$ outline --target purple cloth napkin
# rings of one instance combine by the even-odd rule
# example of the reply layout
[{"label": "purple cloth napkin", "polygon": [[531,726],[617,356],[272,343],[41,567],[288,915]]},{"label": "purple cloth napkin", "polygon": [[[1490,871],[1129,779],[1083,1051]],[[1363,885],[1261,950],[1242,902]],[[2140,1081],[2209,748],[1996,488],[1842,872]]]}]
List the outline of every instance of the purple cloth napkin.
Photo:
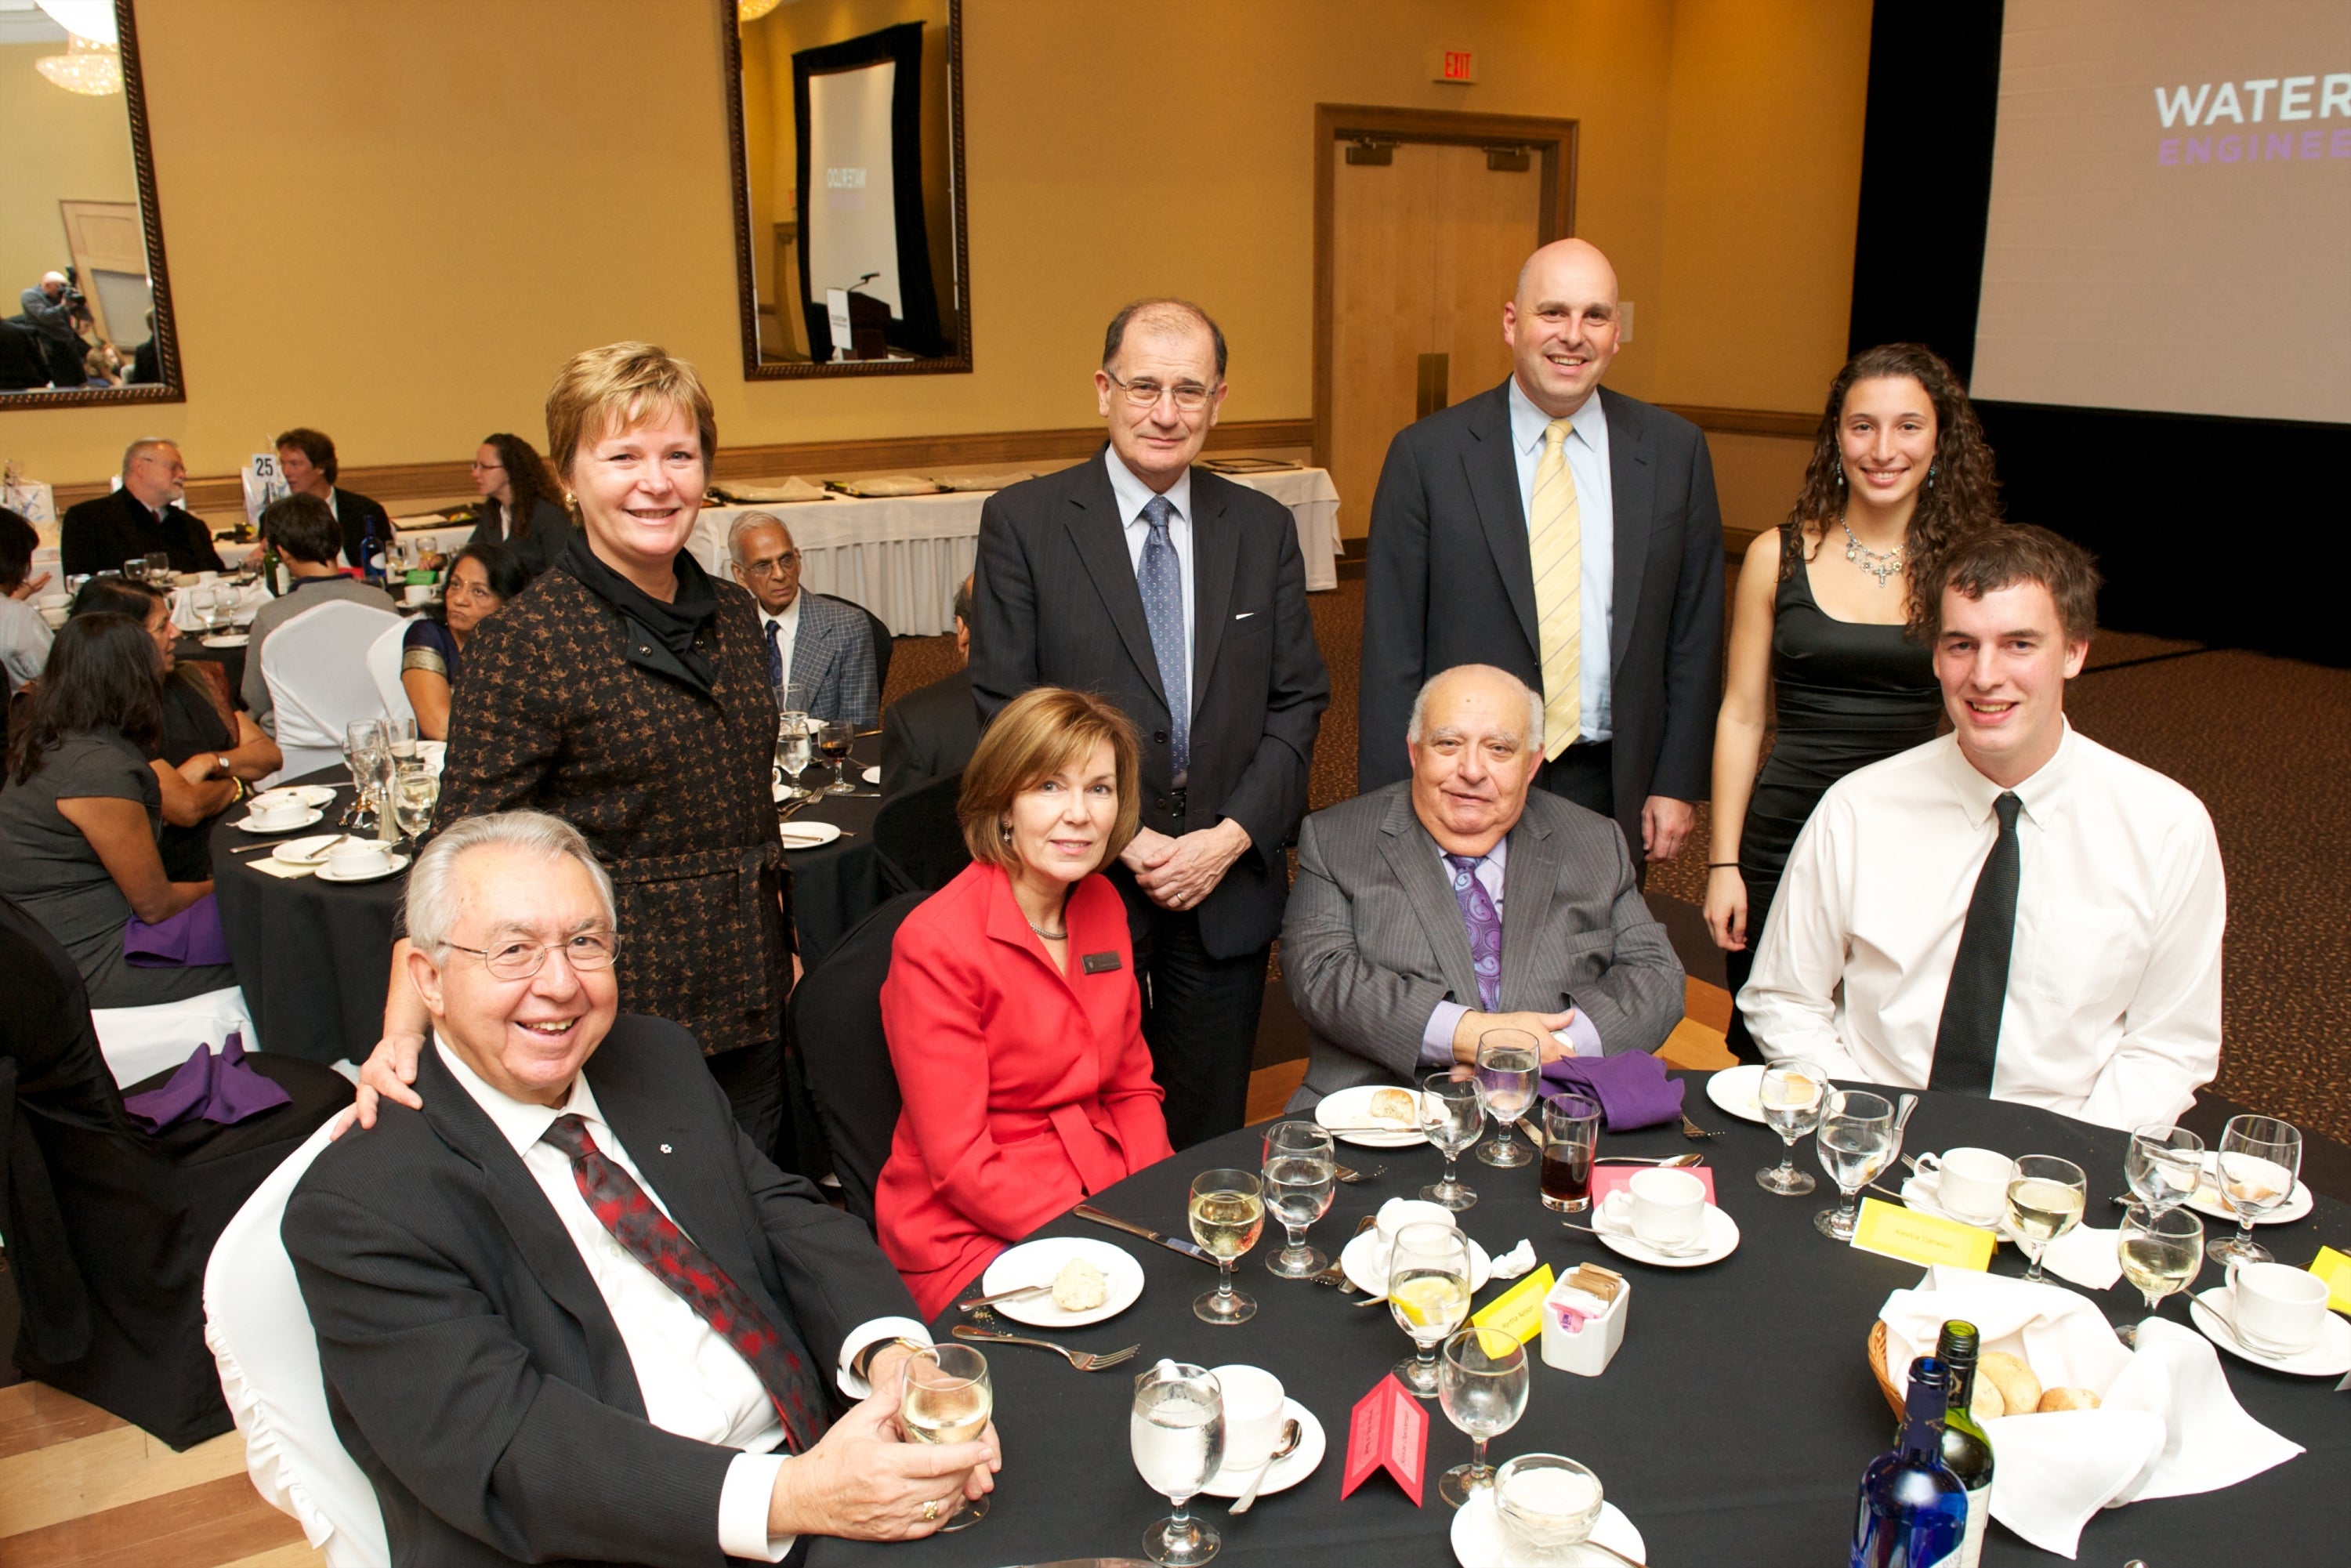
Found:
[{"label": "purple cloth napkin", "polygon": [[1664,1064],[1654,1056],[1635,1051],[1604,1057],[1563,1057],[1545,1064],[1541,1075],[1551,1086],[1579,1089],[1601,1103],[1607,1131],[1619,1133],[1674,1121],[1682,1112],[1685,1082],[1668,1077]]},{"label": "purple cloth napkin", "polygon": [[231,1125],[291,1101],[288,1092],[246,1063],[241,1031],[231,1031],[218,1053],[202,1043],[163,1087],[124,1101],[125,1110],[154,1134],[192,1117]]},{"label": "purple cloth napkin", "polygon": [[141,967],[180,967],[222,966],[231,961],[215,897],[209,894],[158,925],[150,925],[133,916],[126,925],[122,944],[127,963]]}]

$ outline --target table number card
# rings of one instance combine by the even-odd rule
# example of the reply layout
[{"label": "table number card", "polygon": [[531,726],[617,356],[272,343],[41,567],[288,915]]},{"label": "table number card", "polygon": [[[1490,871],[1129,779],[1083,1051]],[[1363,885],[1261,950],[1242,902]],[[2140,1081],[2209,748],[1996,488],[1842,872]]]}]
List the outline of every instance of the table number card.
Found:
[{"label": "table number card", "polygon": [[1925,1265],[1945,1264],[1978,1271],[1986,1270],[1997,1244],[1993,1231],[1869,1197],[1863,1198],[1851,1246],[1858,1249]]},{"label": "table number card", "polygon": [[2322,1247],[2309,1267],[2309,1271],[2327,1283],[2330,1288],[2328,1305],[2335,1311],[2351,1313],[2351,1257],[2331,1247]]},{"label": "table number card", "polygon": [[1367,1476],[1385,1469],[1417,1508],[1422,1501],[1428,1417],[1426,1410],[1393,1375],[1386,1377],[1353,1407],[1350,1423],[1347,1458],[1341,1496],[1345,1499]]},{"label": "table number card", "polygon": [[1555,1281],[1552,1266],[1544,1264],[1471,1316],[1470,1324],[1512,1334],[1522,1343],[1531,1342],[1542,1333],[1542,1306]]}]

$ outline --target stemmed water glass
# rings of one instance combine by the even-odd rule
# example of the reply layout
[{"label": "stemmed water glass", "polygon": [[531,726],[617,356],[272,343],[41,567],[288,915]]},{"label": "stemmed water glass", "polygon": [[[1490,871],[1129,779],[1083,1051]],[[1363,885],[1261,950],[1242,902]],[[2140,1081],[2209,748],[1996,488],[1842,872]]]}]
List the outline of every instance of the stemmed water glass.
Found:
[{"label": "stemmed water glass", "polygon": [[1479,1162],[1499,1167],[1514,1167],[1533,1162],[1532,1153],[1513,1135],[1515,1124],[1531,1103],[1541,1064],[1541,1044],[1533,1034],[1515,1028],[1488,1030],[1479,1037],[1475,1061],[1475,1082],[1484,1112],[1491,1114],[1499,1125],[1499,1134],[1478,1150]]},{"label": "stemmed water glass", "polygon": [[1436,1349],[1467,1321],[1471,1293],[1468,1242],[1455,1227],[1426,1221],[1399,1227],[1390,1249],[1384,1292],[1396,1322],[1414,1340],[1415,1353],[1394,1366],[1393,1374],[1416,1396],[1426,1399],[1439,1394],[1440,1386]]},{"label": "stemmed water glass", "polygon": [[2080,1223],[2086,1201],[2086,1177],[2077,1164],[2054,1156],[2030,1155],[2018,1158],[2006,1190],[2006,1219],[2030,1260],[2026,1281],[2045,1282],[2042,1261],[2050,1245]]},{"label": "stemmed water glass", "polygon": [[2270,1251],[2252,1239],[2255,1219],[2290,1201],[2296,1184],[2302,1151],[2302,1136],[2294,1125],[2272,1116],[2247,1114],[2231,1117],[2225,1125],[2218,1156],[2217,1184],[2223,1199],[2240,1220],[2237,1233],[2208,1247],[2207,1257],[2241,1265],[2273,1260]]},{"label": "stemmed water glass", "polygon": [[147,580],[168,588],[172,582],[173,575],[169,554],[164,551],[149,551],[144,558],[144,575]]},{"label": "stemmed water glass", "polygon": [[851,755],[855,735],[854,727],[846,721],[825,721],[818,731],[817,743],[820,753],[834,764],[835,780],[820,792],[827,794],[851,794],[856,789],[847,777]]},{"label": "stemmed water glass", "polygon": [[198,604],[207,632],[217,637],[231,622],[238,597],[235,589],[228,584],[216,582],[201,588],[198,591]]},{"label": "stemmed water glass", "polygon": [[803,800],[812,798],[812,793],[799,785],[799,779],[813,757],[813,745],[808,714],[790,709],[779,715],[776,747],[776,763],[787,780],[786,801]]},{"label": "stemmed water glass", "polygon": [[1482,1134],[1484,1114],[1478,1085],[1469,1073],[1444,1070],[1426,1078],[1419,1098],[1420,1124],[1429,1142],[1446,1156],[1442,1180],[1420,1189],[1418,1197],[1457,1212],[1476,1205],[1477,1194],[1457,1177],[1458,1156],[1476,1144]]},{"label": "stemmed water glass", "polygon": [[2177,1207],[2192,1196],[2202,1178],[2203,1143],[2199,1134],[2159,1123],[2139,1127],[2133,1132],[2126,1156],[2126,1175],[2128,1185],[2141,1203],[2158,1214]]},{"label": "stemmed water glass", "polygon": [[1186,1506],[1221,1466],[1225,1432],[1221,1388],[1216,1377],[1200,1365],[1163,1360],[1135,1378],[1130,1425],[1131,1450],[1138,1473],[1152,1489],[1169,1499],[1174,1513],[1152,1524],[1144,1534],[1144,1550],[1153,1563],[1175,1568],[1206,1563],[1216,1555],[1222,1540],[1213,1526],[1187,1515]]},{"label": "stemmed water glass", "polygon": [[1293,1121],[1276,1124],[1266,1135],[1262,1182],[1265,1205],[1287,1231],[1288,1245],[1267,1260],[1270,1271],[1281,1278],[1299,1279],[1318,1273],[1328,1266],[1328,1256],[1304,1243],[1304,1231],[1330,1209],[1335,1192],[1335,1152],[1332,1134],[1312,1122]]},{"label": "stemmed water glass", "polygon": [[1258,1304],[1252,1297],[1233,1288],[1233,1264],[1255,1245],[1261,1233],[1264,1218],[1263,1186],[1259,1176],[1243,1170],[1227,1168],[1206,1171],[1192,1182],[1187,1208],[1189,1226],[1194,1240],[1218,1260],[1219,1273],[1217,1288],[1197,1297],[1192,1306],[1196,1318],[1214,1325],[1238,1324],[1254,1316]]},{"label": "stemmed water glass", "polygon": [[[2203,1225],[2195,1214],[2185,1208],[2160,1209],[2137,1202],[2126,1208],[2118,1231],[2117,1254],[2125,1277],[2142,1293],[2149,1315],[2155,1314],[2162,1299],[2185,1288],[2199,1271],[2205,1253]],[[2136,1348],[2136,1325],[2126,1324],[2116,1329],[2122,1343]]]},{"label": "stemmed water glass", "polygon": [[1783,1158],[1776,1167],[1757,1172],[1756,1180],[1766,1190],[1783,1196],[1800,1196],[1815,1190],[1815,1178],[1793,1166],[1792,1152],[1798,1139],[1819,1126],[1830,1091],[1825,1073],[1812,1062],[1799,1059],[1785,1059],[1767,1065],[1759,1082],[1759,1101],[1766,1123],[1783,1141]]},{"label": "stemmed water glass", "polygon": [[372,827],[369,818],[376,808],[376,792],[390,756],[381,721],[356,720],[347,724],[341,749],[354,791],[353,800],[343,819],[343,826]]},{"label": "stemmed water glass", "polygon": [[[981,1353],[967,1345],[950,1344],[920,1349],[904,1362],[899,1424],[911,1442],[949,1445],[980,1440],[992,1416],[992,1385],[987,1363]],[[987,1516],[989,1499],[959,1498],[957,1509],[937,1526],[941,1533],[966,1529]]]},{"label": "stemmed water glass", "polygon": [[1439,1405],[1454,1426],[1473,1438],[1472,1460],[1447,1470],[1439,1479],[1438,1494],[1454,1508],[1464,1505],[1474,1491],[1492,1486],[1495,1470],[1485,1462],[1489,1439],[1512,1428],[1523,1414],[1529,1396],[1530,1371],[1524,1346],[1514,1334],[1489,1328],[1468,1327],[1445,1341],[1439,1368]]},{"label": "stemmed water glass", "polygon": [[439,795],[440,777],[421,758],[395,763],[392,789],[392,804],[399,830],[413,847],[430,827]]},{"label": "stemmed water glass", "polygon": [[1824,1171],[1840,1190],[1840,1204],[1834,1209],[1823,1209],[1814,1216],[1814,1227],[1837,1242],[1850,1242],[1856,1224],[1855,1202],[1858,1192],[1893,1163],[1899,1152],[1900,1139],[1894,1127],[1894,1106],[1883,1096],[1861,1091],[1830,1091],[1817,1130],[1816,1151]]}]

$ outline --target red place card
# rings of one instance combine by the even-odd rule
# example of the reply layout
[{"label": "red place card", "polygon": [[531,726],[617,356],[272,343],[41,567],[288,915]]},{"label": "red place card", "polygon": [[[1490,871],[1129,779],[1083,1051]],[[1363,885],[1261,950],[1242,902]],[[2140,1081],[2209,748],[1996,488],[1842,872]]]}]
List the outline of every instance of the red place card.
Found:
[{"label": "red place card", "polygon": [[[1625,1186],[1633,1176],[1647,1167],[1634,1166],[1613,1166],[1594,1165],[1592,1174],[1590,1191],[1592,1201],[1596,1205],[1604,1201],[1614,1192]],[[1709,1166],[1684,1167],[1705,1185],[1707,1201],[1716,1203],[1714,1172]]]},{"label": "red place card", "polygon": [[1343,1500],[1374,1471],[1385,1469],[1417,1508],[1422,1502],[1428,1417],[1425,1409],[1393,1375],[1386,1377],[1354,1406],[1351,1417],[1347,1457],[1342,1492]]}]

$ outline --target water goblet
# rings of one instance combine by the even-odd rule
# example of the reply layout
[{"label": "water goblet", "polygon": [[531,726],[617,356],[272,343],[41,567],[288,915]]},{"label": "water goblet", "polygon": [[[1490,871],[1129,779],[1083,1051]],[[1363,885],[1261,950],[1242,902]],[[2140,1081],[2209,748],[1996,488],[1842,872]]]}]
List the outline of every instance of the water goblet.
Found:
[{"label": "water goblet", "polygon": [[1823,1209],[1814,1216],[1814,1227],[1835,1241],[1850,1242],[1856,1221],[1856,1194],[1892,1164],[1899,1150],[1899,1138],[1894,1129],[1894,1107],[1885,1097],[1861,1091],[1830,1092],[1817,1129],[1816,1148],[1823,1167],[1840,1190],[1840,1204],[1834,1209]]},{"label": "water goblet", "polygon": [[1153,1490],[1168,1498],[1174,1512],[1148,1527],[1142,1541],[1148,1559],[1165,1568],[1188,1568],[1209,1562],[1217,1553],[1222,1540],[1213,1526],[1190,1517],[1186,1507],[1220,1467],[1224,1445],[1224,1417],[1221,1387],[1215,1376],[1199,1365],[1163,1360],[1135,1378],[1130,1424],[1131,1450],[1138,1473]]},{"label": "water goblet", "polygon": [[2241,1265],[2273,1260],[2270,1251],[2252,1239],[2255,1219],[2289,1201],[2296,1185],[2302,1151],[2301,1134],[2293,1124],[2271,1116],[2246,1114],[2231,1117],[2225,1125],[2217,1158],[2217,1181],[2223,1200],[2240,1220],[2237,1232],[2207,1248],[2207,1257]]},{"label": "water goblet", "polygon": [[1219,1273],[1217,1288],[1199,1296],[1192,1305],[1196,1317],[1206,1322],[1220,1325],[1238,1324],[1255,1315],[1258,1304],[1252,1297],[1233,1288],[1234,1263],[1258,1242],[1265,1220],[1261,1178],[1244,1170],[1226,1168],[1206,1171],[1192,1182],[1186,1213],[1194,1240],[1218,1260]]},{"label": "water goblet", "polygon": [[1499,1135],[1478,1148],[1479,1161],[1498,1167],[1514,1167],[1532,1163],[1534,1155],[1514,1134],[1516,1123],[1532,1103],[1542,1061],[1541,1044],[1533,1033],[1515,1029],[1489,1030],[1479,1037],[1475,1060],[1475,1082],[1483,1110],[1499,1124]]},{"label": "water goblet", "polygon": [[[2126,1208],[2118,1231],[2117,1254],[2125,1277],[2142,1293],[2148,1315],[2156,1314],[2160,1300],[2185,1288],[2199,1271],[2205,1253],[2203,1224],[2193,1212],[2182,1207],[2158,1208],[2147,1204],[2134,1204]],[[2136,1348],[2136,1324],[2117,1327],[2116,1333],[2122,1343]]]},{"label": "water goblet", "polygon": [[1777,1166],[1758,1172],[1756,1179],[1764,1189],[1783,1196],[1800,1196],[1815,1190],[1815,1178],[1793,1166],[1792,1152],[1798,1139],[1819,1126],[1830,1091],[1826,1074],[1813,1063],[1799,1059],[1787,1059],[1767,1065],[1759,1084],[1759,1099],[1766,1123],[1783,1140],[1783,1157]]},{"label": "water goblet", "polygon": [[1328,1256],[1305,1243],[1303,1232],[1329,1210],[1335,1193],[1335,1152],[1332,1134],[1312,1122],[1293,1121],[1276,1124],[1266,1135],[1262,1182],[1265,1205],[1287,1232],[1288,1245],[1267,1259],[1269,1270],[1280,1278],[1299,1279],[1316,1274],[1328,1266]]},{"label": "water goblet", "polygon": [[777,764],[787,781],[786,800],[803,800],[812,798],[812,792],[799,786],[799,779],[813,758],[813,740],[807,713],[789,709],[779,715],[776,750]]},{"label": "water goblet", "polygon": [[2135,1128],[2126,1155],[2126,1175],[2129,1186],[2140,1202],[2158,1213],[2177,1207],[2191,1197],[2201,1180],[2204,1146],[2201,1137],[2191,1132],[2159,1123]]},{"label": "water goblet", "polygon": [[395,764],[417,758],[418,736],[416,719],[412,715],[407,716],[389,716],[381,721],[386,746],[390,756]]},{"label": "water goblet", "polygon": [[207,632],[217,636],[229,625],[233,618],[236,597],[235,589],[222,582],[204,586],[198,591],[198,606]]},{"label": "water goblet", "polygon": [[346,813],[344,826],[373,826],[370,819],[376,807],[375,793],[384,760],[390,757],[381,720],[357,720],[347,723],[341,748],[354,791],[352,804]]},{"label": "water goblet", "polygon": [[1444,1343],[1439,1367],[1439,1405],[1450,1422],[1474,1440],[1472,1459],[1445,1471],[1439,1479],[1438,1494],[1454,1508],[1464,1505],[1474,1491],[1492,1486],[1494,1470],[1485,1460],[1489,1439],[1513,1427],[1522,1415],[1529,1396],[1530,1369],[1524,1347],[1515,1335],[1490,1328],[1467,1327],[1454,1333]]},{"label": "water goblet", "polygon": [[122,564],[120,575],[128,581],[144,581],[148,574],[147,557],[142,555],[127,558]]},{"label": "water goblet", "polygon": [[817,745],[821,755],[835,766],[835,780],[820,792],[827,794],[847,794],[854,792],[855,785],[849,780],[848,770],[855,733],[853,726],[844,721],[825,721],[818,731]]},{"label": "water goblet", "polygon": [[[992,1385],[987,1363],[980,1352],[967,1345],[946,1344],[919,1350],[904,1360],[899,1416],[901,1427],[910,1442],[947,1445],[979,1441],[992,1416]],[[989,1498],[961,1498],[954,1512],[937,1525],[941,1533],[962,1530],[978,1522],[988,1512]]]},{"label": "water goblet", "polygon": [[1422,1131],[1446,1158],[1442,1180],[1420,1189],[1418,1197],[1457,1212],[1476,1205],[1477,1194],[1457,1178],[1458,1157],[1479,1141],[1483,1130],[1483,1110],[1476,1082],[1467,1071],[1451,1070],[1431,1073],[1425,1081],[1419,1101]]},{"label": "water goblet", "polygon": [[2043,1260],[2049,1246],[2081,1222],[2086,1198],[2086,1177],[2077,1164],[2057,1157],[2034,1155],[2019,1157],[2007,1187],[2006,1218],[2030,1260],[2026,1281],[2043,1282]]},{"label": "water goblet", "polygon": [[168,587],[173,577],[169,553],[164,551],[149,551],[144,558],[144,577],[151,582]]},{"label": "water goblet", "polygon": [[1416,1397],[1426,1399],[1440,1392],[1437,1348],[1463,1325],[1468,1316],[1470,1296],[1468,1240],[1453,1226],[1425,1221],[1399,1227],[1391,1248],[1384,1291],[1395,1321],[1413,1340],[1416,1353],[1395,1364],[1392,1373]]},{"label": "water goblet", "polygon": [[430,827],[440,790],[440,777],[421,758],[395,763],[392,791],[392,802],[398,828],[413,846]]}]

